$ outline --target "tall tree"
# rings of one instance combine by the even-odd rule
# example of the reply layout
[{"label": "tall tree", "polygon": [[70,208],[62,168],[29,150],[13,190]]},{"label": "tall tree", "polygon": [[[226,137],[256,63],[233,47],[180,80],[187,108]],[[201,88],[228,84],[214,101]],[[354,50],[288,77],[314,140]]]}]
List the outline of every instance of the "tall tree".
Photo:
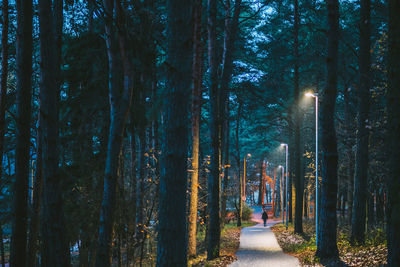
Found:
[{"label": "tall tree", "polygon": [[32,213],[30,221],[29,232],[28,247],[28,251],[27,266],[32,267],[36,266],[37,253],[38,247],[38,241],[37,239],[39,230],[40,214],[41,200],[43,179],[42,176],[42,152],[40,136],[40,115],[38,121],[37,137],[36,144],[37,144],[36,151],[36,169],[33,188],[33,194]]},{"label": "tall tree", "polygon": [[326,87],[322,98],[320,115],[321,123],[322,177],[321,201],[319,221],[318,244],[316,255],[321,259],[338,258],[338,250],[336,240],[336,231],[337,223],[336,214],[337,182],[337,172],[338,158],[336,133],[334,123],[334,115],[337,92],[338,60],[339,22],[339,4],[338,0],[327,0],[328,18],[328,31],[326,67],[327,67]]},{"label": "tall tree", "polygon": [[30,138],[31,106],[31,97],[32,57],[33,42],[32,33],[33,7],[32,1],[17,1],[17,50],[16,54],[17,66],[17,101],[16,128],[16,150],[14,196],[14,217],[12,237],[10,261],[13,266],[26,266],[27,236],[28,198],[29,174]]},{"label": "tall tree", "polygon": [[388,131],[388,142],[389,174],[387,180],[388,197],[387,218],[387,233],[388,255],[387,262],[390,267],[400,266],[400,193],[400,143],[399,139],[400,133],[400,48],[400,18],[397,11],[400,10],[400,0],[389,0],[389,22],[388,57],[388,82],[387,101],[388,123],[389,127]]},{"label": "tall tree", "polygon": [[192,60],[193,56],[192,27],[188,26],[192,24],[192,1],[182,0],[168,0],[167,5],[167,57],[166,61],[167,71],[167,84],[168,91],[165,102],[166,106],[164,120],[164,140],[162,150],[159,195],[159,220],[157,266],[187,266],[187,248],[186,207],[188,139],[189,135],[188,126],[190,91],[192,80]]},{"label": "tall tree", "polygon": [[65,232],[65,228],[62,195],[62,180],[60,179],[58,142],[59,134],[59,98],[61,82],[61,51],[62,37],[63,15],[63,0],[39,0],[39,7],[40,47],[41,63],[40,106],[40,139],[42,143],[43,190],[42,236],[43,240],[42,263],[45,266],[70,266],[69,255],[69,247]]},{"label": "tall tree", "polygon": [[355,167],[354,186],[354,193],[352,211],[351,241],[363,243],[365,239],[366,211],[367,194],[368,164],[369,128],[368,130],[369,118],[369,93],[371,85],[370,70],[371,61],[370,46],[371,25],[370,24],[370,0],[361,0],[360,15],[359,60],[359,76],[358,103],[358,109],[357,126]]},{"label": "tall tree", "polygon": [[[3,18],[2,29],[2,38],[1,43],[2,59],[2,63],[1,67],[2,71],[0,79],[0,134],[0,187],[1,185],[1,179],[3,172],[3,162],[4,140],[5,130],[6,128],[5,121],[6,99],[7,95],[8,61],[8,41],[9,19],[9,7],[8,0],[3,0],[2,13]],[[2,267],[5,267],[5,258],[3,238],[3,232],[2,225],[0,225],[0,250],[2,261]]]},{"label": "tall tree", "polygon": [[196,255],[197,221],[198,194],[199,162],[199,144],[200,130],[201,108],[202,71],[203,59],[202,42],[201,38],[202,32],[202,0],[196,0],[194,8],[194,30],[193,34],[194,38],[193,42],[194,44],[193,77],[192,102],[192,116],[191,120],[192,126],[192,165],[190,205],[189,212],[189,223],[188,230],[189,234],[188,241],[188,255],[192,257]]},{"label": "tall tree", "polygon": [[220,184],[221,179],[220,174],[221,170],[220,166],[221,144],[220,133],[221,135],[219,107],[221,94],[220,93],[218,83],[217,39],[217,35],[216,31],[217,27],[217,0],[208,0],[208,41],[209,73],[210,116],[211,153],[210,162],[210,168],[207,185],[208,187],[208,210],[209,216],[207,236],[207,258],[210,260],[219,257],[220,241]]},{"label": "tall tree", "polygon": [[[231,9],[231,0],[227,0],[225,4],[226,11],[225,14],[225,26],[224,45],[222,61],[222,71],[220,87],[220,92],[219,112],[220,114],[219,129],[221,129],[221,150],[224,142],[224,150],[222,154],[225,166],[229,165],[229,130],[230,132],[229,123],[229,94],[233,68],[233,57],[235,49],[235,42],[239,24],[239,18],[242,0],[236,0],[232,14]],[[224,167],[224,183],[222,195],[222,202],[221,204],[222,208],[221,212],[222,218],[222,224],[226,213],[227,190],[229,179],[229,167]]]},{"label": "tall tree", "polygon": [[299,82],[299,26],[300,28],[299,4],[298,0],[294,0],[294,99],[294,125],[294,168],[295,188],[296,192],[295,197],[295,214],[294,233],[302,233],[303,231],[302,223],[303,211],[303,178],[301,172],[301,149],[300,136],[301,118],[299,102],[300,97]]},{"label": "tall tree", "polygon": [[[127,34],[125,28],[125,20],[122,7],[120,1],[104,0],[103,3],[105,14],[104,20],[105,24],[106,43],[108,56],[109,78],[110,123],[104,181],[104,187],[100,218],[99,241],[98,250],[96,254],[96,266],[111,266],[112,262],[112,253],[113,231],[114,226],[117,195],[118,173],[122,143],[123,133],[132,98],[133,85],[132,68],[128,51],[127,42]],[[121,67],[123,74],[123,86],[120,77]]]}]

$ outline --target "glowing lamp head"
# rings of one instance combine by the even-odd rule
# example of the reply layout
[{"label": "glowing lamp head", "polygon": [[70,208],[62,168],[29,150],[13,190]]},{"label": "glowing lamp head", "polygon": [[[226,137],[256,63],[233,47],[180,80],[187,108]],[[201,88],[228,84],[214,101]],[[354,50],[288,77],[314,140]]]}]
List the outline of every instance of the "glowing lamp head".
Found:
[{"label": "glowing lamp head", "polygon": [[284,143],[281,143],[282,148],[283,147],[288,145]]},{"label": "glowing lamp head", "polygon": [[247,157],[251,157],[251,156],[250,152],[248,155],[247,153]]},{"label": "glowing lamp head", "polygon": [[310,97],[314,97],[314,98],[318,96],[318,94],[316,93],[308,92],[304,94],[306,95],[304,96]]},{"label": "glowing lamp head", "polygon": [[304,95],[308,97],[313,97],[314,95],[312,93],[308,92]]}]

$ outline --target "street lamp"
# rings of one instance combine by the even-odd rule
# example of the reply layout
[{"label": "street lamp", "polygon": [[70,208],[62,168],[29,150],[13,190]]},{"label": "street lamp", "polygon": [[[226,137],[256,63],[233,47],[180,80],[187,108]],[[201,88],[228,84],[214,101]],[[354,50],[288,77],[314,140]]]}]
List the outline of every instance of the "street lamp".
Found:
[{"label": "street lamp", "polygon": [[318,104],[319,102],[318,93],[313,93],[309,92],[305,94],[307,97],[311,97],[315,98],[315,125],[316,149],[315,153],[316,161],[316,176],[315,180],[316,186],[315,209],[316,230],[316,244],[318,247],[318,235],[319,229],[318,218],[319,208],[318,210],[319,194],[319,189],[318,168]]},{"label": "street lamp", "polygon": [[286,171],[286,231],[288,227],[288,205],[289,201],[288,198],[289,194],[288,181],[288,144],[283,143],[280,145],[286,148],[286,163],[285,167]]},{"label": "street lamp", "polygon": [[244,168],[243,183],[243,201],[246,201],[246,159],[251,157],[251,154],[247,154],[246,156],[245,154],[244,161]]},{"label": "street lamp", "polygon": [[[286,207],[283,206],[284,204],[283,198],[281,201],[282,201],[282,224],[284,224],[284,220],[285,212]],[[284,167],[281,165],[280,165],[277,167],[282,169],[281,177],[282,183],[284,180],[283,181],[284,177]],[[286,195],[285,193],[284,195]]]},{"label": "street lamp", "polygon": [[251,157],[251,154],[248,154],[244,156],[244,170],[243,177],[241,180],[239,176],[240,186],[240,190],[239,209],[239,216],[237,224],[237,226],[241,226],[242,210],[243,210],[242,206],[242,202],[245,201],[246,201],[245,189],[246,181],[246,156],[247,158]]}]

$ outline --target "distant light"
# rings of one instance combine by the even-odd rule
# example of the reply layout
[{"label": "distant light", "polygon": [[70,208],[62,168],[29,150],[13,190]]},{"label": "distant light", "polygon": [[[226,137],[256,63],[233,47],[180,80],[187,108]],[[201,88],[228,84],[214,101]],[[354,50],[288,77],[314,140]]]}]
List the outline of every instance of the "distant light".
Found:
[{"label": "distant light", "polygon": [[283,168],[283,166],[281,165],[277,166],[280,168]]},{"label": "distant light", "polygon": [[251,154],[247,154],[247,157],[251,157]]},{"label": "distant light", "polygon": [[287,144],[283,143],[281,143],[281,146],[289,146]]}]

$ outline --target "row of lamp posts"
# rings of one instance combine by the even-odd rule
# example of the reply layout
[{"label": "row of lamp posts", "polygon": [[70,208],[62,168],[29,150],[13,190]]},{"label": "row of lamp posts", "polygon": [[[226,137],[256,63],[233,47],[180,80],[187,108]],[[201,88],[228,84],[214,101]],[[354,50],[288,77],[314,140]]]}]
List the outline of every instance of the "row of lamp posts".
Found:
[{"label": "row of lamp posts", "polygon": [[[319,198],[318,163],[318,102],[319,100],[318,93],[307,92],[305,95],[308,97],[312,97],[315,98],[315,136],[316,140],[315,145],[315,164],[316,168],[315,183],[316,187],[315,194],[315,209],[316,231],[316,244],[318,247],[318,240],[319,226],[318,222],[319,204],[318,206]],[[285,210],[286,218],[285,222],[286,230],[288,227],[288,202],[289,204],[288,197],[288,189],[289,191],[288,184],[288,144],[282,142],[281,146],[286,148],[285,155],[286,160],[285,167],[281,166],[282,170],[282,178],[284,175],[284,169],[286,169],[286,181],[285,185],[286,189],[285,188],[286,204]],[[246,183],[246,159],[252,156],[248,153],[244,158],[244,172],[240,187],[241,187],[241,196],[240,205],[242,201],[246,201],[246,187],[245,189]],[[284,223],[284,219],[282,216],[282,223]],[[240,213],[243,211],[240,209]]]}]

